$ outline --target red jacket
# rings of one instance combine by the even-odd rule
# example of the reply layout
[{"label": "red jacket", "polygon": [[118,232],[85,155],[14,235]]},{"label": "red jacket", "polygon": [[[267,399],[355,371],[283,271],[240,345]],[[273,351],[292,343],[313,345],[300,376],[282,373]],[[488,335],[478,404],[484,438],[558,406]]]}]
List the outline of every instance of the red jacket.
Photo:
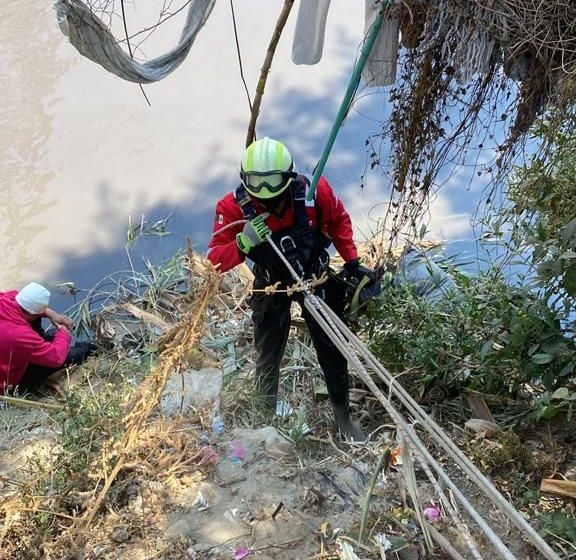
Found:
[{"label": "red jacket", "polygon": [[29,364],[51,367],[59,367],[65,362],[71,345],[72,338],[66,329],[58,329],[52,342],[47,342],[36,332],[32,328],[25,318],[21,309],[15,299],[17,291],[0,292],[0,394],[4,391],[6,385],[17,385],[22,378]]},{"label": "red jacket", "polygon": [[[215,265],[219,265],[219,271],[224,272],[245,261],[246,256],[238,247],[236,243],[236,236],[244,227],[243,223],[232,226],[219,233],[227,225],[244,218],[242,210],[235,200],[234,193],[229,193],[217,203],[216,212],[212,237],[208,245],[209,249],[207,257]],[[345,262],[358,258],[356,245],[353,240],[353,234],[351,220],[340,199],[336,197],[331,187],[324,177],[320,177],[315,195],[316,203],[320,211],[322,231],[331,238],[336,249]],[[281,217],[271,215],[265,220],[271,231],[275,232],[293,225],[294,217],[294,209],[291,204]],[[318,225],[315,204],[311,203],[305,208],[312,227]],[[253,199],[254,207],[259,215],[265,211],[257,200]]]}]

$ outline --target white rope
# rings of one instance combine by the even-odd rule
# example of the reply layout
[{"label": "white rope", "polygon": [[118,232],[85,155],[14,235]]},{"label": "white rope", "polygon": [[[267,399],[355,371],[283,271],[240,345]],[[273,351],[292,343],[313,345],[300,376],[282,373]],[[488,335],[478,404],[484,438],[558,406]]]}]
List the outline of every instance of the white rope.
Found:
[{"label": "white rope", "polygon": [[[507,560],[515,560],[515,557],[509,550],[449,477],[428,451],[412,427],[393,406],[372,380],[355,354],[351,352],[350,348],[342,345],[344,338],[341,332],[331,329],[328,323],[314,305],[322,305],[323,301],[315,296],[306,296],[304,304],[318,322],[323,326],[326,333],[357,371],[364,382],[378,399],[393,420],[400,432],[404,434],[415,450],[423,459],[433,467],[439,477],[454,493],[464,507],[493,544],[501,557]],[[477,550],[471,549],[476,558],[481,560],[482,556]]]},{"label": "white rope", "polygon": [[[364,382],[378,399],[413,446],[417,457],[421,456],[436,472],[438,477],[446,484],[492,543],[501,557],[507,560],[515,560],[515,556],[509,550],[436,461],[420,439],[412,426],[408,424],[376,385],[353,350],[357,351],[382,380],[387,384],[389,389],[400,401],[419,421],[484,494],[492,500],[548,560],[559,560],[559,558],[546,542],[452,441],[444,431],[431,419],[411,396],[377,360],[358,337],[352,332],[328,305],[310,291],[304,293],[304,305],[357,372]],[[268,241],[297,282],[301,279],[272,240],[268,237]],[[476,554],[475,545],[471,550],[476,558],[482,558]],[[466,540],[469,547],[473,543]]]},{"label": "white rope", "polygon": [[[476,486],[500,508],[506,515],[530,540],[548,560],[559,560],[558,556],[546,542],[520,514],[514,507],[493,485],[458,447],[434,420],[428,416],[421,407],[374,356],[357,336],[353,333],[324,301],[319,300],[325,312],[337,323],[339,329],[345,329],[355,347],[378,375],[388,386],[390,390],[414,417],[418,419],[423,426],[454,460]],[[361,380],[368,384],[372,390],[380,391],[371,378]]]},{"label": "white rope", "polygon": [[[560,560],[556,554],[536,531],[500,493],[493,485],[458,447],[454,443],[451,439],[424,411],[411,396],[370,352],[363,343],[343,322],[323,300],[319,299],[322,309],[335,321],[339,329],[346,330],[354,346],[377,374],[388,386],[391,392],[396,396],[409,412],[415,416],[423,426],[455,461],[475,484],[489,497],[544,555],[549,560]],[[368,384],[373,391],[372,386],[380,393],[379,389],[369,377]]]},{"label": "white rope", "polygon": [[[398,428],[414,446],[417,458],[421,464],[425,465],[427,461],[431,464],[447,486],[451,488],[466,509],[488,537],[505,560],[516,560],[513,555],[446,474],[441,467],[430,454],[415,432],[409,426],[402,416],[390,403],[371,379],[358,358],[350,348],[348,338],[353,339],[354,335],[345,325],[343,329],[338,328],[332,320],[338,316],[322,315],[322,307],[329,309],[323,300],[310,293],[305,293],[304,298],[304,305],[348,361],[360,373],[363,380],[377,397],[394,421]],[[445,506],[456,525],[464,535],[466,542],[475,558],[482,560],[480,552],[452,507],[445,502]],[[283,254],[272,241],[268,238],[270,244],[296,280],[299,277]],[[426,475],[442,497],[442,492],[429,469],[425,468]],[[421,526],[428,546],[431,547],[431,539],[425,523],[421,522]],[[420,510],[416,513],[420,516]]]}]

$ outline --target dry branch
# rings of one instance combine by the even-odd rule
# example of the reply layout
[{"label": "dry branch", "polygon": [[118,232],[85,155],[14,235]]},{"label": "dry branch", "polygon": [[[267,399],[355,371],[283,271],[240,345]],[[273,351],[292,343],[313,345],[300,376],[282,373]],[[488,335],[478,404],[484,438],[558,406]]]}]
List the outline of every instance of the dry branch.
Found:
[{"label": "dry branch", "polygon": [[565,480],[549,479],[543,479],[541,482],[540,491],[553,494],[564,497],[576,498],[576,481]]},{"label": "dry branch", "polygon": [[197,343],[206,308],[217,287],[217,277],[213,274],[208,273],[204,289],[197,299],[195,310],[173,329],[182,333],[182,341],[176,346],[170,347],[164,351],[157,366],[143,384],[128,408],[129,412],[125,420],[127,427],[126,433],[119,446],[120,454],[115,466],[92,507],[83,517],[82,524],[84,528],[88,528],[97,512],[110,487],[138,440],[142,425],[148,417],[152,409],[156,406],[170,374],[181,369],[184,364],[184,358]]}]

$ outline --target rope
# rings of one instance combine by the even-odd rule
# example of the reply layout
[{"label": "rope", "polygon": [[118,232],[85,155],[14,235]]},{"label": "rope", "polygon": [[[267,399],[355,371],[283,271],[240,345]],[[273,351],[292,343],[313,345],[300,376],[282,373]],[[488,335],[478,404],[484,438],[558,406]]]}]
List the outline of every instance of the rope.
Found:
[{"label": "rope", "polygon": [[[544,540],[534,529],[500,493],[469,459],[453,442],[445,432],[431,419],[411,396],[377,360],[358,337],[353,333],[324,301],[314,296],[320,303],[324,312],[336,323],[339,330],[345,331],[354,347],[362,356],[381,379],[387,384],[389,389],[400,401],[410,413],[414,415],[435,440],[451,457],[484,494],[492,500],[544,555],[548,560],[559,560],[559,558]],[[369,376],[365,379],[361,373],[362,379],[376,395],[380,394],[385,398]],[[426,449],[424,454],[434,461]],[[456,487],[455,495],[462,494]],[[474,517],[473,512],[468,512]]]},{"label": "rope", "polygon": [[516,526],[521,531],[526,534],[537,548],[548,558],[555,560],[559,558],[539,534],[533,528],[516,510],[512,505],[493,485],[458,447],[434,420],[428,416],[420,406],[404,388],[396,380],[392,375],[374,356],[364,345],[360,339],[353,333],[348,328],[336,314],[330,309],[326,303],[321,300],[325,311],[333,317],[339,324],[339,328],[348,330],[356,348],[363,356],[381,380],[385,382],[390,390],[413,416],[419,420],[422,425],[428,432],[454,460],[467,475],[507,516]]},{"label": "rope", "polygon": [[[374,382],[355,351],[362,356],[366,363],[387,385],[389,390],[424,427],[466,474],[469,478],[516,526],[548,560],[559,560],[558,556],[534,529],[498,491],[461,450],[457,447],[443,430],[431,419],[409,394],[378,361],[358,337],[354,334],[325,302],[313,294],[311,289],[306,283],[307,289],[304,293],[304,304],[306,308],[356,371],[361,379],[370,389],[397,425],[399,431],[411,445],[418,461],[423,465],[430,465],[445,485],[449,487],[471,517],[478,525],[494,546],[501,558],[508,560],[515,560],[515,557],[433,457],[419,437],[414,429],[394,407]],[[275,243],[268,236],[267,241],[283,262],[297,283],[303,282]],[[475,558],[482,558],[471,538],[465,540]],[[444,504],[460,530],[462,526],[457,520],[456,512],[450,509],[447,500]],[[427,467],[423,470],[432,482],[435,478]],[[428,542],[425,523],[421,523],[422,529]]]},{"label": "rope", "polygon": [[323,171],[337,135],[347,114],[354,96],[360,82],[361,74],[374,44],[383,22],[385,9],[389,6],[390,0],[382,0],[381,9],[371,26],[367,34],[361,50],[360,56],[354,67],[348,87],[341,104],[334,123],[323,151],[320,159],[315,169],[313,177],[307,197],[308,202],[313,200],[319,179]]},{"label": "rope", "polygon": [[[358,373],[360,377],[384,407],[393,420],[399,431],[412,445],[416,456],[421,464],[429,463],[446,486],[450,488],[474,520],[488,537],[500,554],[505,560],[515,560],[515,557],[508,549],[445,472],[428,451],[413,429],[374,383],[358,358],[348,347],[340,329],[332,330],[322,314],[317,311],[314,304],[321,305],[321,300],[315,296],[307,296],[304,303],[309,311],[324,329],[326,333]],[[474,547],[470,549],[477,559],[483,558]]]}]

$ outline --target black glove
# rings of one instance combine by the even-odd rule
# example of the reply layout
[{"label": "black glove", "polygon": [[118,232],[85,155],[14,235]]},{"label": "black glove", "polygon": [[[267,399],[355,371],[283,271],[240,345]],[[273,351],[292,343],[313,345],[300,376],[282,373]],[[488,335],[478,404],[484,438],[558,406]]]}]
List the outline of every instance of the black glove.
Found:
[{"label": "black glove", "polygon": [[372,269],[367,267],[363,266],[359,258],[352,260],[345,263],[344,268],[348,275],[360,281],[367,276],[370,282],[376,282],[381,279],[381,274],[379,274]]},{"label": "black glove", "polygon": [[355,259],[344,264],[344,270],[346,277],[346,281],[349,287],[347,294],[348,303],[345,308],[345,313],[348,320],[352,323],[356,322],[365,307],[365,305],[371,298],[378,297],[381,293],[381,285],[380,281],[383,273],[383,269],[374,270],[362,265],[360,259]]}]

